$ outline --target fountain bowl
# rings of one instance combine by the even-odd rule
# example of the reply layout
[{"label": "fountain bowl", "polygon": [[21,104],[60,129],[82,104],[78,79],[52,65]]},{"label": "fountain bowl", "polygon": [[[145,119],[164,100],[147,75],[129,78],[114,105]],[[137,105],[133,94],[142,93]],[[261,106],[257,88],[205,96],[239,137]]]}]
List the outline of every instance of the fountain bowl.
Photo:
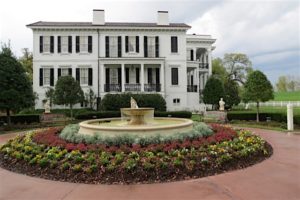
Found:
[{"label": "fountain bowl", "polygon": [[170,134],[182,132],[189,131],[193,129],[193,121],[189,119],[180,118],[162,117],[156,117],[151,120],[145,124],[139,125],[133,125],[125,121],[120,118],[110,118],[89,120],[79,123],[80,128],[78,133],[86,135],[92,135],[96,133],[100,133],[103,135],[112,136],[116,136],[124,134],[134,134],[132,135],[141,134],[149,135],[162,134]]}]

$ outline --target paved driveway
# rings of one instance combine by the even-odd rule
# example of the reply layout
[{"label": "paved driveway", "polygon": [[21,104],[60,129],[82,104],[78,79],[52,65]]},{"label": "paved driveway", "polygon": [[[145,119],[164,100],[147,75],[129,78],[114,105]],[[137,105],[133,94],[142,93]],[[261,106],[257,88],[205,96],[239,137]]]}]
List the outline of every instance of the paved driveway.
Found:
[{"label": "paved driveway", "polygon": [[[79,184],[59,182],[30,177],[23,175],[14,173],[0,168],[0,200],[9,199],[33,200],[60,199],[69,200],[86,199],[103,199],[107,200],[114,199],[134,199],[138,200],[143,199],[150,199],[161,200],[174,199],[221,200],[287,200],[300,199],[300,135],[289,135],[280,132],[274,131],[255,129],[251,129],[264,138],[274,147],[274,155],[267,160],[248,168],[218,175],[209,177],[192,180],[159,184],[129,185],[95,185]],[[8,139],[9,135],[0,135],[0,143]]]}]

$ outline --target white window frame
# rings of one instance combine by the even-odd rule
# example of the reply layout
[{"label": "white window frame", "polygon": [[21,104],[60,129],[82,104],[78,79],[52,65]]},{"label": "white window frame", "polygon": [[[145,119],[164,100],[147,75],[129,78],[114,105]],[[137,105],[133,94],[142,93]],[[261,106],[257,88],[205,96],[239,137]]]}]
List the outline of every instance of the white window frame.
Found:
[{"label": "white window frame", "polygon": [[155,56],[156,58],[155,47],[155,37],[153,36],[148,36],[148,40],[147,43],[148,41],[147,47],[148,53],[148,57],[154,58]]},{"label": "white window frame", "polygon": [[80,66],[79,68],[79,72],[80,78],[79,76],[80,80],[80,85],[87,86],[88,86],[88,82],[89,78],[88,75],[89,77],[88,70],[89,66]]},{"label": "white window frame", "polygon": [[50,40],[51,42],[50,36],[43,36],[43,53],[50,53],[50,47],[51,43]]},{"label": "white window frame", "polygon": [[79,37],[80,45],[79,43],[80,47],[80,53],[88,53],[88,36],[79,36]]},{"label": "white window frame", "polygon": [[136,36],[128,36],[128,52],[131,53],[136,53]]},{"label": "white window frame", "polygon": [[[64,76],[68,76],[69,74],[69,68],[71,68],[71,66],[59,66],[59,69],[61,69],[61,77]],[[67,74],[64,74],[65,73]]]},{"label": "white window frame", "polygon": [[68,36],[61,36],[61,53],[65,53],[63,54],[69,53],[68,49],[69,45],[69,41]]},{"label": "white window frame", "polygon": [[118,36],[109,36],[109,57],[118,57]]},{"label": "white window frame", "polygon": [[[42,67],[43,71],[43,86],[50,86],[51,80],[51,68],[53,67],[48,66],[50,67]],[[49,75],[48,77],[45,75]],[[47,71],[48,73],[48,74],[46,73]],[[46,81],[47,79],[47,83]]]}]

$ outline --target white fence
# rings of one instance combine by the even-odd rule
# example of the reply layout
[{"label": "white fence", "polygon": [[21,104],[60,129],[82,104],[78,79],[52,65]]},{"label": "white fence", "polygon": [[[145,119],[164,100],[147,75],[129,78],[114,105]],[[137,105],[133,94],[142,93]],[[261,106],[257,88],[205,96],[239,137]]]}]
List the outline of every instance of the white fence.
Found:
[{"label": "white fence", "polygon": [[[293,107],[300,107],[300,101],[269,101],[267,102],[260,102],[259,106],[266,106],[281,107],[285,107],[289,104],[293,105]],[[247,104],[252,107],[257,105],[255,104],[257,103],[252,102]],[[240,103],[239,105],[244,106],[245,108],[246,104],[244,103]]]}]

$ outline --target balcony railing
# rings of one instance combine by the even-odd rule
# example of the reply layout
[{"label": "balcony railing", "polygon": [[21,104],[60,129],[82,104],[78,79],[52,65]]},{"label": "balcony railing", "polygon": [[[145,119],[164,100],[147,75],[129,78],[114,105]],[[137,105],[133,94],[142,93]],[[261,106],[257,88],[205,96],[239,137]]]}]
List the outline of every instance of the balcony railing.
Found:
[{"label": "balcony railing", "polygon": [[125,91],[141,91],[141,84],[125,84]]},{"label": "balcony railing", "polygon": [[105,92],[121,92],[122,91],[121,88],[121,84],[105,84],[104,86]]},{"label": "balcony railing", "polygon": [[160,92],[161,90],[161,85],[159,84],[145,84],[144,87],[144,91],[147,92]]},{"label": "balcony railing", "polygon": [[187,92],[197,92],[197,85],[187,85]]},{"label": "balcony railing", "polygon": [[199,63],[199,68],[206,69],[208,69],[209,68],[209,64],[207,63]]}]

